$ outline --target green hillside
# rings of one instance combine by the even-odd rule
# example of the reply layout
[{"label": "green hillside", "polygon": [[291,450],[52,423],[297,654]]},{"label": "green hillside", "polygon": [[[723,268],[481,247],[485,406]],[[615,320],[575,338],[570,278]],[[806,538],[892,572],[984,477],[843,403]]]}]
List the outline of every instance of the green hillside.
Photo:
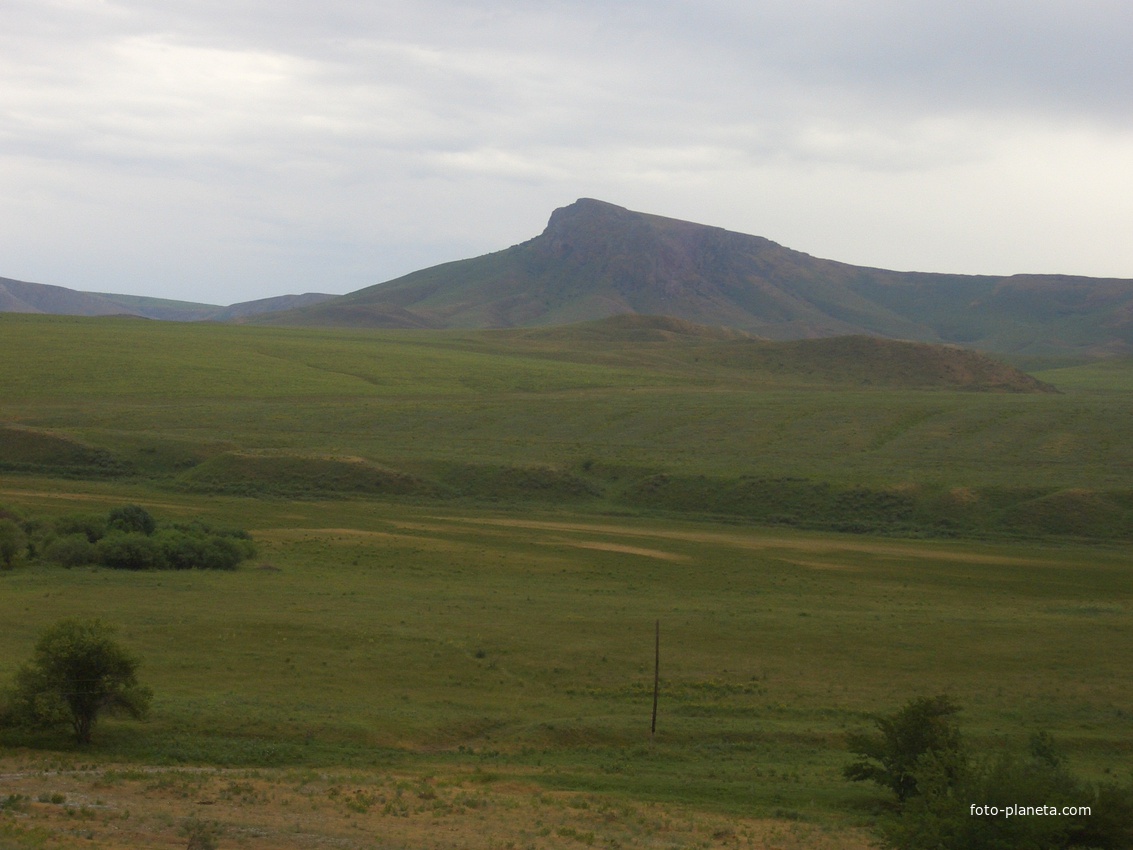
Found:
[{"label": "green hillside", "polygon": [[1057,388],[963,349],[860,338],[773,343],[680,322],[630,317],[544,330],[441,332],[305,330],[7,316],[1,318],[4,362],[21,364],[5,374],[0,398],[0,468],[12,473],[119,478],[174,489],[287,497],[347,494],[399,499],[584,506],[589,509],[729,516],[766,524],[906,534],[1061,535],[1123,539],[1131,533],[1129,396],[1096,385],[1098,369],[1119,383],[1127,374],[1117,362],[1051,373],[1068,379]]}]

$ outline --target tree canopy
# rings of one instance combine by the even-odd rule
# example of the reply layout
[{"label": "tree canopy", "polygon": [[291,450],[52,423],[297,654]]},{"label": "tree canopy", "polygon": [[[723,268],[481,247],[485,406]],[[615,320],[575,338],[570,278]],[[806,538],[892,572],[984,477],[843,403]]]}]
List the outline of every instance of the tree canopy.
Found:
[{"label": "tree canopy", "polygon": [[151,690],[137,682],[138,659],[114,640],[115,629],[99,620],[66,619],[54,624],[40,636],[31,659],[17,671],[9,712],[14,721],[21,724],[42,727],[70,724],[78,744],[90,744],[96,721],[103,712],[122,713],[139,720],[147,714],[152,697]]},{"label": "tree canopy", "polygon": [[961,735],[954,717],[961,709],[948,695],[915,698],[894,714],[875,718],[878,733],[870,734],[859,733],[849,736],[849,749],[862,758],[844,768],[844,776],[855,781],[869,780],[891,789],[902,802],[917,792],[917,766],[926,755],[948,757],[961,752]]}]

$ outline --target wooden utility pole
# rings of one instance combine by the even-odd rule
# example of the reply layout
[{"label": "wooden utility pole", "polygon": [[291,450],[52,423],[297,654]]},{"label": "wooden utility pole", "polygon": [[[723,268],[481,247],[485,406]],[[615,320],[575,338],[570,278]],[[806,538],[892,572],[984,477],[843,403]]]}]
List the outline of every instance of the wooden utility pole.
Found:
[{"label": "wooden utility pole", "polygon": [[659,618],[655,625],[655,663],[651,729],[650,735],[652,741],[655,736],[657,716],[659,685]]}]

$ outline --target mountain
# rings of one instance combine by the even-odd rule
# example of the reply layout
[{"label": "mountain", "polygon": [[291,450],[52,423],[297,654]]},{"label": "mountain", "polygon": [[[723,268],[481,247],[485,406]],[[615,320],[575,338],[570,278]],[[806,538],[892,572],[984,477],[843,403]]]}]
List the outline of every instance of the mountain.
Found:
[{"label": "mountain", "polygon": [[92,316],[128,313],[121,305],[100,294],[80,292],[62,287],[0,278],[0,312],[39,313]]},{"label": "mountain", "polygon": [[257,323],[400,328],[502,328],[564,324],[621,314],[664,315],[706,325],[724,326],[779,340],[859,334],[921,341],[955,343],[1006,354],[1119,354],[1133,352],[1133,280],[1049,275],[982,276],[900,272],[855,266],[813,257],[760,237],[634,211],[588,198],[554,211],[542,235],[499,252],[429,268],[306,308],[256,317]]},{"label": "mountain", "polygon": [[57,286],[0,278],[0,312],[11,312],[85,316],[126,315],[152,319],[176,321],[232,321],[265,312],[288,310],[312,305],[336,297],[328,294],[308,293],[300,295],[286,295],[223,306],[141,296],[83,292]]}]

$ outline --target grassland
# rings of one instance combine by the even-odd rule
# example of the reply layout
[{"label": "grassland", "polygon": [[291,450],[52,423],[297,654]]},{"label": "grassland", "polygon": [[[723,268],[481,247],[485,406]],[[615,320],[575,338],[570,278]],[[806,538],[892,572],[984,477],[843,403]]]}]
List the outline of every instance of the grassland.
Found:
[{"label": "grassland", "polygon": [[[275,496],[366,495],[503,504],[563,504],[600,511],[694,513],[800,527],[907,534],[1007,535],[1030,538],[1038,534],[1121,540],[1133,537],[1133,438],[1130,433],[1129,365],[1118,361],[1049,372],[1060,393],[975,391],[951,374],[972,372],[964,362],[926,363],[915,351],[874,350],[868,344],[764,347],[730,335],[686,335],[634,329],[611,335],[591,328],[524,332],[351,332],[2,316],[0,348],[10,368],[2,380],[0,468],[9,472],[126,479],[203,492]],[[975,389],[1000,388],[1010,379],[991,374],[974,381]]]},{"label": "grassland", "polygon": [[[1069,750],[1074,767],[1089,776],[1123,775],[1133,754],[1130,544],[1120,533],[1130,458],[1128,373],[1110,363],[1049,373],[1061,393],[1006,394],[838,383],[803,366],[757,369],[722,366],[718,339],[574,345],[485,334],[374,334],[0,317],[3,354],[0,502],[37,516],[98,511],[132,501],[167,519],[193,518],[250,529],[261,547],[257,561],[232,573],[140,573],[25,565],[0,575],[0,680],[10,676],[43,627],[66,615],[101,615],[144,657],[143,677],[157,695],[148,723],[106,722],[94,751],[75,750],[59,735],[0,737],[0,774],[17,799],[0,817],[0,846],[184,846],[176,828],[188,815],[215,812],[233,843],[254,847],[372,846],[378,834],[394,847],[700,846],[861,847],[878,795],[840,779],[844,732],[916,695],[947,691],[965,706],[963,728],[983,748],[1047,729]],[[1096,536],[984,532],[967,538],[843,535],[630,500],[633,486],[688,487],[684,500],[704,500],[713,480],[733,486],[744,476],[853,491],[948,493],[958,502],[1027,489],[1057,518],[1085,502]],[[658,737],[648,741],[653,623],[662,622],[662,688]]]},{"label": "grassland", "polygon": [[[199,515],[249,525],[262,546],[261,561],[233,573],[129,573],[107,570],[21,569],[2,576],[7,627],[0,638],[1,675],[8,675],[44,626],[65,615],[96,614],[123,626],[125,640],[145,657],[144,677],[158,693],[153,718],[143,725],[109,721],[94,752],[74,751],[60,736],[21,741],[64,754],[32,757],[39,788],[60,785],[43,768],[87,764],[104,772],[115,765],[218,766],[240,780],[240,770],[268,770],[258,778],[279,785],[288,771],[305,770],[324,792],[344,770],[368,795],[384,784],[441,776],[506,797],[556,792],[609,805],[653,805],[784,826],[794,822],[849,835],[867,821],[872,793],[841,781],[842,734],[915,694],[948,691],[965,705],[964,729],[984,747],[1045,728],[1070,750],[1076,767],[1093,776],[1124,772],[1131,756],[1128,665],[1133,610],[1126,548],[965,544],[761,531],[709,524],[549,514],[450,510],[351,501],[267,503],[251,499],[172,496],[154,508],[169,516]],[[1,495],[45,513],[97,507],[139,495],[102,482],[70,486],[28,479]],[[658,739],[648,740],[653,620],[662,623],[663,684]],[[538,846],[537,831],[511,833]]]}]

